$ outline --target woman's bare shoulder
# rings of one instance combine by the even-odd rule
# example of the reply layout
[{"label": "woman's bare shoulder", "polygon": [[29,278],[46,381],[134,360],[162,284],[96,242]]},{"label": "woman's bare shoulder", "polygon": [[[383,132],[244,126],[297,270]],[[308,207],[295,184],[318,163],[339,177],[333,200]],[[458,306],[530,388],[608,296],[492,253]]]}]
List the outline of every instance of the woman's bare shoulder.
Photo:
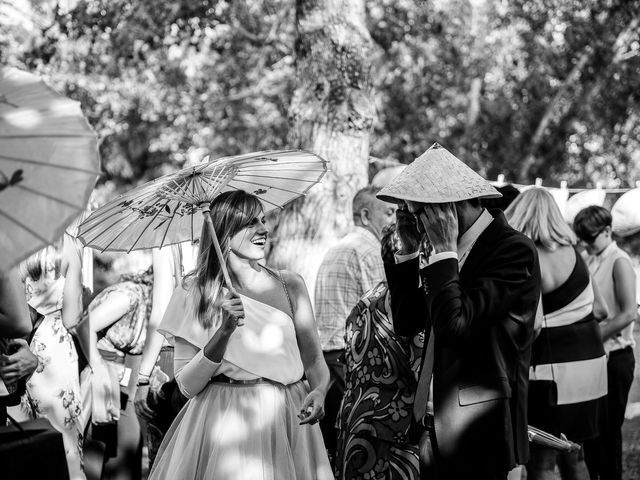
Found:
[{"label": "woman's bare shoulder", "polygon": [[565,282],[571,274],[576,262],[576,250],[571,246],[560,246],[553,250],[542,248],[538,248],[543,293],[546,293],[557,288]]},{"label": "woman's bare shoulder", "polygon": [[288,270],[280,270],[279,272],[288,287],[295,288],[306,288],[306,285],[302,276],[296,272]]}]

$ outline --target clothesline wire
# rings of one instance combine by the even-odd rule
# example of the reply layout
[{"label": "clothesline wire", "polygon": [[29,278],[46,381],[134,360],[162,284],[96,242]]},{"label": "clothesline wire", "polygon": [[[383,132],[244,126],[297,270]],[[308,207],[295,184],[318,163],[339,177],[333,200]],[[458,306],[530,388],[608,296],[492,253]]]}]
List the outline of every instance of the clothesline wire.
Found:
[{"label": "clothesline wire", "polygon": [[[534,185],[529,185],[513,183],[510,184],[519,189],[535,186],[550,189],[559,189],[566,190],[570,193],[577,193],[589,190],[601,190],[607,193],[625,193],[640,187],[640,180],[636,182],[636,187],[612,188],[603,188],[599,185],[594,188],[568,188],[566,185],[566,181],[562,181],[560,187],[552,187],[544,185],[543,186],[542,179],[538,178]],[[496,181],[489,182],[493,185],[497,187],[509,184],[505,179],[504,175],[499,175]]]}]

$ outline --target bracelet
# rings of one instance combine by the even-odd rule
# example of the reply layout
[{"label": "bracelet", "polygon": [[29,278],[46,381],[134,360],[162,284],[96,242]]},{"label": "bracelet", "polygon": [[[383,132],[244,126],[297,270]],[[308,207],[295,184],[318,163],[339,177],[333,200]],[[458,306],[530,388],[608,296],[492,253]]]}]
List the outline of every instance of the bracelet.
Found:
[{"label": "bracelet", "polygon": [[145,386],[150,384],[150,375],[146,375],[144,374],[138,373],[138,380],[136,385],[139,386]]}]

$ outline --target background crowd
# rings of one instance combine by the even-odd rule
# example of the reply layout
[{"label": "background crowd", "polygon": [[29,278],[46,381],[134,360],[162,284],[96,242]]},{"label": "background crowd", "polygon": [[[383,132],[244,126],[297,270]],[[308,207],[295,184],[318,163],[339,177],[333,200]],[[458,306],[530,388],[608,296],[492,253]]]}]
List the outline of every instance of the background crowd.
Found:
[{"label": "background crowd", "polygon": [[[82,286],[81,245],[68,233],[60,242],[41,251],[3,275],[4,354],[0,373],[7,387],[17,387],[16,393],[3,400],[11,416],[18,420],[44,416],[63,436],[70,478],[142,478],[144,456],[152,466],[164,435],[191,394],[174,379],[174,346],[156,331],[174,290],[194,267],[198,245],[183,244],[151,252],[152,265],[144,273],[125,275],[95,294]],[[503,197],[482,202],[487,209],[503,209],[510,224],[534,241],[540,260],[543,315],[538,315],[529,376],[529,424],[570,442],[574,448],[564,451],[531,443],[531,458],[524,468],[515,468],[510,477],[551,478],[559,472],[562,478],[623,478],[621,430],[634,369],[634,324],[637,319],[636,276],[630,257],[616,244],[610,211],[597,205],[584,207],[570,224],[563,217],[552,195],[543,188],[534,187],[521,192],[511,186],[500,187]],[[399,240],[395,228],[395,206],[375,198],[382,187],[371,185],[357,192],[353,200],[353,230],[325,254],[315,286],[314,309],[320,345],[331,375],[321,427],[335,478],[419,478],[418,442],[410,435],[412,412],[424,342],[424,331],[409,337],[395,332],[384,265],[395,263]],[[422,255],[429,257],[429,244],[422,245]]]}]

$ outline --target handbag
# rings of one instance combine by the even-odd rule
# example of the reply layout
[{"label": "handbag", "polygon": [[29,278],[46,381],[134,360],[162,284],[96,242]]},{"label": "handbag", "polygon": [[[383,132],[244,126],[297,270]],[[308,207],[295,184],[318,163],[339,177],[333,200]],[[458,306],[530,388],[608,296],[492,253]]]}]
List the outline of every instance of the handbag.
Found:
[{"label": "handbag", "polygon": [[[166,434],[173,421],[188,400],[180,391],[174,378],[163,383],[155,388],[150,388],[147,397],[147,403],[150,409],[154,412],[154,416],[150,423],[156,427],[163,435]],[[154,367],[154,374],[155,372],[158,367]],[[158,368],[158,373],[161,373]]]},{"label": "handbag", "polygon": [[550,406],[557,406],[558,402],[558,394],[556,380],[529,380],[528,399],[529,404],[534,404]]},{"label": "handbag", "polygon": [[46,418],[40,418],[19,423],[9,415],[6,415],[13,425],[0,427],[0,470],[3,480],[35,479],[60,480],[68,480],[69,476],[64,447],[62,434],[54,428]]}]

